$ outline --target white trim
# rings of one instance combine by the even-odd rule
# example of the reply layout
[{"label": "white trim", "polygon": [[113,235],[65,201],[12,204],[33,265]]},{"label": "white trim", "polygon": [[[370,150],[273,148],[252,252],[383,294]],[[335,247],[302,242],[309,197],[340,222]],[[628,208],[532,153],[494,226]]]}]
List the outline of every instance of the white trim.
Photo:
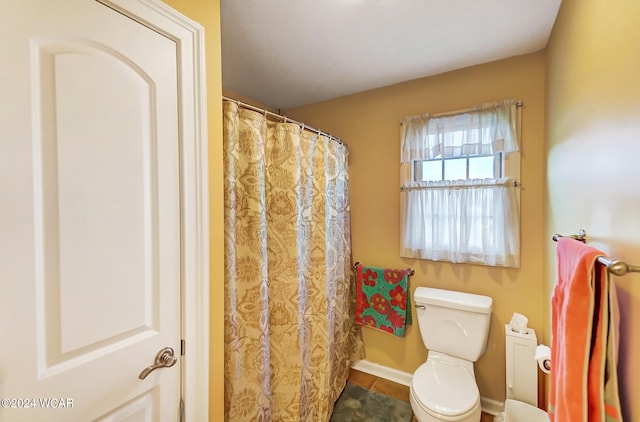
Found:
[{"label": "white trim", "polygon": [[351,367],[357,370],[407,386],[407,387],[411,385],[412,374],[375,363],[363,359],[351,363]]},{"label": "white trim", "polygon": [[186,344],[186,354],[182,360],[182,397],[184,401],[185,421],[205,421],[209,419],[208,405],[209,401],[209,236],[207,125],[204,35],[204,28],[158,0],[96,0],[176,41],[178,54],[179,112],[181,167],[182,258],[182,336]]},{"label": "white trim", "polygon": [[[412,377],[412,374],[375,363],[363,359],[351,363],[351,367],[356,370],[363,372],[401,384],[406,386],[410,386]],[[496,415],[504,409],[504,402],[499,401],[483,397],[480,398],[482,411],[492,415]]]},{"label": "white trim", "polygon": [[495,416],[496,415],[504,410],[504,402],[487,398],[485,397],[481,397],[481,407],[483,412],[490,414]]}]

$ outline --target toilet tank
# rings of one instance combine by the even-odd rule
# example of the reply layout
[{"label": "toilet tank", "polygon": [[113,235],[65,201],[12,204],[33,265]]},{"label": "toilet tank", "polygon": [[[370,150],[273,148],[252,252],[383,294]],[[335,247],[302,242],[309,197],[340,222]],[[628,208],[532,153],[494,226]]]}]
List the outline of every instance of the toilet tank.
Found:
[{"label": "toilet tank", "polygon": [[492,302],[491,297],[455,291],[423,287],[418,287],[414,294],[414,299],[420,332],[424,343],[428,350],[436,351],[473,362],[476,362],[485,351],[491,318]]}]

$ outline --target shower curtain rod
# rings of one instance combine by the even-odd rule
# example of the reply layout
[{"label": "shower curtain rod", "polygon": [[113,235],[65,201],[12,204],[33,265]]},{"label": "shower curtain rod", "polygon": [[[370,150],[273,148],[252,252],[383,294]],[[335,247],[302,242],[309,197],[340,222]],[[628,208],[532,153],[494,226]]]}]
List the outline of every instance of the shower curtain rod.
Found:
[{"label": "shower curtain rod", "polygon": [[250,109],[254,111],[259,112],[277,119],[281,120],[285,123],[291,123],[299,125],[302,129],[302,130],[306,129],[310,131],[315,132],[319,135],[325,136],[331,140],[336,142],[346,147],[349,147],[346,143],[339,138],[303,123],[287,117],[287,116],[272,112],[267,110],[241,101],[233,98],[228,97],[223,95],[221,99],[233,102],[244,108]]}]

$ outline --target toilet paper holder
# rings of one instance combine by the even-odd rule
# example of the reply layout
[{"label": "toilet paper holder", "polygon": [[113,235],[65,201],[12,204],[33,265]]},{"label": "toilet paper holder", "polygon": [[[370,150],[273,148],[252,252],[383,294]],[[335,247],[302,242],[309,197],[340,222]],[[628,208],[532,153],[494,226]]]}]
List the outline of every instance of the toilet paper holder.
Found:
[{"label": "toilet paper holder", "polygon": [[551,363],[550,359],[544,359],[542,363],[542,364],[545,369],[550,371],[551,369]]},{"label": "toilet paper holder", "polygon": [[538,362],[538,365],[543,372],[549,374],[551,370],[551,349],[545,345],[541,344],[536,347],[535,354],[535,358]]}]

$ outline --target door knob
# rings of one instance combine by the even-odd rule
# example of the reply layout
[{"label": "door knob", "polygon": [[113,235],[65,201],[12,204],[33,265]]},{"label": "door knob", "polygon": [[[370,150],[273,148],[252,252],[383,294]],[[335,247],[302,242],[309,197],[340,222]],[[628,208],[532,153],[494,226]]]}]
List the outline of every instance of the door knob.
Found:
[{"label": "door knob", "polygon": [[174,366],[178,359],[174,356],[174,352],[173,348],[169,347],[165,347],[160,350],[156,355],[154,364],[145,368],[139,375],[139,379],[143,380],[153,371],[159,368],[169,367]]}]

